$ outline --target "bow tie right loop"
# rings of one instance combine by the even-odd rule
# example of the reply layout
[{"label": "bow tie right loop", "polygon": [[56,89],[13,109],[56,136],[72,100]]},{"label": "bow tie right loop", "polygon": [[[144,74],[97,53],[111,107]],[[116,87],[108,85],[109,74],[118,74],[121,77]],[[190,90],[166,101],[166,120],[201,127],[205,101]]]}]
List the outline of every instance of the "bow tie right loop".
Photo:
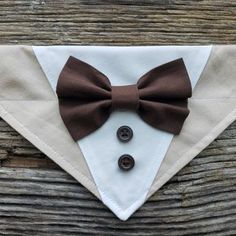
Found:
[{"label": "bow tie right loop", "polygon": [[111,86],[112,90],[111,92],[112,106],[112,110],[132,110],[136,111],[138,109],[139,103],[139,96],[138,91],[137,84],[133,84],[135,85],[116,86]]}]

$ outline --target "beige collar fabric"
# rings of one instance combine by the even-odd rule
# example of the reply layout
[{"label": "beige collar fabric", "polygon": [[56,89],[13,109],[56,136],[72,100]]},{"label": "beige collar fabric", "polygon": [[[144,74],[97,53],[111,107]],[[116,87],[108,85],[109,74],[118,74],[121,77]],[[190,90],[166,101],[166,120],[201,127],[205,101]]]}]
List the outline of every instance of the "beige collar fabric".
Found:
[{"label": "beige collar fabric", "polygon": [[[15,129],[83,185],[96,196],[101,199],[99,192],[80,148],[74,141],[69,134],[60,116],[58,106],[58,100],[49,83],[37,59],[31,46],[0,46],[0,56],[5,59],[0,61],[0,116]],[[154,193],[174,175],[189,162],[208,145],[231,123],[236,119],[236,45],[219,45],[212,48],[210,56],[203,72],[195,87],[193,95],[189,102],[190,114],[187,119],[180,134],[174,137],[163,160],[150,189],[148,191],[146,199]]]}]

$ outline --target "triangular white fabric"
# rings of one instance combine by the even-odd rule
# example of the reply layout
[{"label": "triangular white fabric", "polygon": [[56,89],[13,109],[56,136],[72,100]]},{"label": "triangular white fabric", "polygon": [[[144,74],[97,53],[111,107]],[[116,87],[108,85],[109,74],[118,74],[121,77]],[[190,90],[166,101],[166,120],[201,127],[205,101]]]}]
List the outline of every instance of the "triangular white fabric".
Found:
[{"label": "triangular white fabric", "polygon": [[[173,135],[153,128],[144,122],[134,113],[125,111],[127,112],[116,112],[112,113],[109,119],[101,128],[78,142],[89,168],[103,202],[122,220],[126,220],[145,200],[148,192],[151,186],[172,139]],[[136,83],[140,77],[151,69],[162,64],[179,58],[183,58],[191,80],[192,87],[194,88],[208,60],[211,50],[211,46],[156,46],[132,47],[68,46],[57,46],[43,47],[33,47],[36,56],[53,90],[55,91],[58,77],[69,56],[73,56],[90,64],[106,75],[110,80],[112,85],[124,85]],[[135,157],[135,167],[132,171],[126,172],[122,172],[118,167],[117,163],[119,156],[127,153]],[[116,130],[123,125],[128,125],[133,129],[134,137],[129,143],[120,143],[116,137]]]}]

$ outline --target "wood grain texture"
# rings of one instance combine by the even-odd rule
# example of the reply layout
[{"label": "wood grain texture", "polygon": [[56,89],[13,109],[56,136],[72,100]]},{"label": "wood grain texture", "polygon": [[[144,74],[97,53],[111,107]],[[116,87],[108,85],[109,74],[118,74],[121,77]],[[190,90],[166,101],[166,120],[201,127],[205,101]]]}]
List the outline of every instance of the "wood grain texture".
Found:
[{"label": "wood grain texture", "polygon": [[[171,235],[236,235],[236,122],[223,132],[217,139],[164,186],[126,222],[121,222],[99,201],[83,187],[10,127],[1,119],[0,122],[0,235],[40,236],[93,235],[151,235]],[[154,45],[177,44],[236,44],[236,1],[217,1],[145,0],[109,0],[105,1],[91,0],[46,1],[40,0],[24,0],[12,1],[0,0],[0,44],[12,44],[47,45],[51,44],[102,45]]]}]

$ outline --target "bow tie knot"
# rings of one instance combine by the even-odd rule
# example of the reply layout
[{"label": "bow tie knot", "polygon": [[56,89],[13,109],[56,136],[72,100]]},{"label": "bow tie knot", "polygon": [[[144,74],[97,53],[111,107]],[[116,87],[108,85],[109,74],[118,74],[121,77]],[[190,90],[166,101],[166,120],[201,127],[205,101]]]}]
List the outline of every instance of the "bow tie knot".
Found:
[{"label": "bow tie knot", "polygon": [[138,109],[139,103],[139,97],[137,84],[133,84],[135,85],[116,86],[111,86],[112,89],[111,94],[112,106],[112,110],[132,110],[136,111]]}]

